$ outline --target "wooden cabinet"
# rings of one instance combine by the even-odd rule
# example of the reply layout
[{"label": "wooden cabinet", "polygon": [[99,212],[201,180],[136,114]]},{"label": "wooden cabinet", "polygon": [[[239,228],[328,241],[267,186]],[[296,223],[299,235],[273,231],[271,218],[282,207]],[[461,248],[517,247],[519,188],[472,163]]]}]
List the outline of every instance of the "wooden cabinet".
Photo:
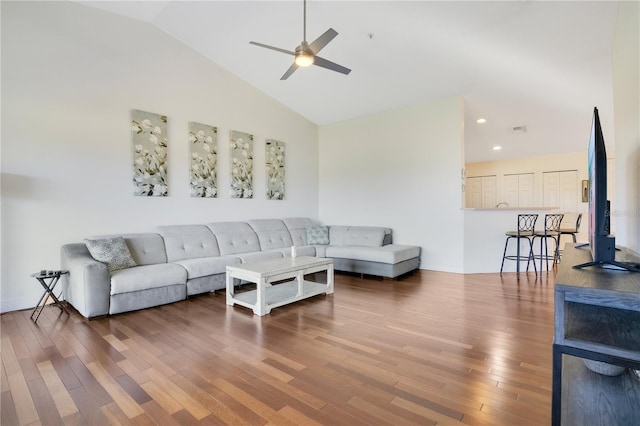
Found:
[{"label": "wooden cabinet", "polygon": [[[567,244],[555,283],[555,329],[553,349],[552,425],[640,425],[640,382],[627,371],[619,376],[611,377],[594,373],[585,366],[583,359],[595,360],[640,370],[640,273],[604,269],[597,267],[574,270],[571,266],[591,261],[590,249],[576,249],[574,244]],[[639,262],[624,250],[615,260]]]}]

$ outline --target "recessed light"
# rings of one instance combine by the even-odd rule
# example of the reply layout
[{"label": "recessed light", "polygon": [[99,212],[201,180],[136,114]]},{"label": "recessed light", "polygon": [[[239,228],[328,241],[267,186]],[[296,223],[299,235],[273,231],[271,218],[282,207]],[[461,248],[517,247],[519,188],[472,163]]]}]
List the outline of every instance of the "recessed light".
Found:
[{"label": "recessed light", "polygon": [[502,147],[500,146],[495,146],[492,148],[494,151],[498,151],[502,149]]},{"label": "recessed light", "polygon": [[487,120],[483,118],[480,118],[475,121],[479,124],[483,124],[486,123]]}]

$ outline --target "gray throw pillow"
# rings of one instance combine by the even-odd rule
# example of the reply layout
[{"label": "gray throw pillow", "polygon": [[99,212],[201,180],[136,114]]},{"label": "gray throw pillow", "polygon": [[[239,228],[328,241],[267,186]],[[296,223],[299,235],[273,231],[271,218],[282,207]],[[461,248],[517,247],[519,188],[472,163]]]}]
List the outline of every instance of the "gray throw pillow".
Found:
[{"label": "gray throw pillow", "polygon": [[135,266],[135,263],[123,237],[113,237],[115,238],[95,239],[85,239],[84,241],[90,253],[95,260],[106,263],[110,272]]},{"label": "gray throw pillow", "polygon": [[307,244],[312,245],[328,245],[330,241],[329,238],[329,226],[321,226],[319,227],[310,227],[306,229],[307,237]]}]

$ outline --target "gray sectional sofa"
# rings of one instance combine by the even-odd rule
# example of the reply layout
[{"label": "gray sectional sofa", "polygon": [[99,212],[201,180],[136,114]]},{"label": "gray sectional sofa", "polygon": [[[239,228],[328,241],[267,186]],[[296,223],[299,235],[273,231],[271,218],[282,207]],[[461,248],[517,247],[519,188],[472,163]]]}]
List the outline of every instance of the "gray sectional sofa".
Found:
[{"label": "gray sectional sofa", "polygon": [[[83,243],[64,244],[61,249],[61,268],[71,272],[62,277],[63,294],[66,301],[87,318],[136,310],[182,300],[189,296],[224,289],[226,266],[281,257],[290,256],[292,246],[296,247],[297,256],[312,256],[333,258],[336,270],[394,278],[418,268],[420,264],[420,247],[392,244],[392,230],[382,227],[336,226],[328,227],[328,244],[315,244],[308,236],[311,230],[327,231],[308,218],[253,219],[247,222],[220,222],[198,225],[159,226],[156,233],[143,233],[90,237]],[[111,271],[112,265],[95,260],[87,246],[113,238],[122,240],[135,265]]]}]

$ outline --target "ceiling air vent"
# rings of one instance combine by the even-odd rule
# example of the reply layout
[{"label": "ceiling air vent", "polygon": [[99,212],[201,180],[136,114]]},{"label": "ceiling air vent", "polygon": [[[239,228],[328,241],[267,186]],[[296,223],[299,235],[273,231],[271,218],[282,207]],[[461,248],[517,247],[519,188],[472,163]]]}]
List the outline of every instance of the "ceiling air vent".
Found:
[{"label": "ceiling air vent", "polygon": [[526,133],[527,131],[527,126],[525,125],[519,125],[521,126],[517,126],[511,127],[507,129],[508,133]]}]

